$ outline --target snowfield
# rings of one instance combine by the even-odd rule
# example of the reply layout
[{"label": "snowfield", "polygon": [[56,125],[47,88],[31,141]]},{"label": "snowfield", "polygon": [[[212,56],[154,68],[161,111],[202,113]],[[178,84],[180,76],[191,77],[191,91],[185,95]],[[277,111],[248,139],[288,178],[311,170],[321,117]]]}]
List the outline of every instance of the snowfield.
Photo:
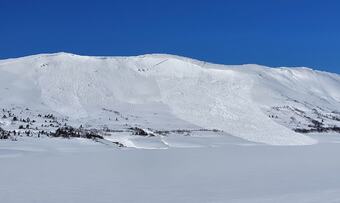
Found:
[{"label": "snowfield", "polygon": [[[329,202],[336,203],[340,201],[340,163],[336,155],[340,153],[340,140],[338,135],[334,136],[329,135],[329,139],[320,140],[320,144],[308,146],[275,146],[256,144],[250,145],[219,143],[219,147],[172,148],[165,150],[146,150],[140,149],[111,147],[88,140],[78,139],[44,138],[21,138],[17,142],[7,141],[0,141],[0,202],[13,203],[68,203],[77,202],[86,203],[99,202],[103,203],[122,202],[233,202],[238,203],[295,202],[310,203]],[[205,145],[204,139],[195,143]],[[182,143],[181,139],[176,142]],[[172,142],[177,141],[173,138]]]},{"label": "snowfield", "polygon": [[340,202],[340,163],[336,157],[340,152],[340,75],[305,68],[272,68],[256,65],[220,65],[172,55],[156,54],[128,57],[92,57],[63,53],[34,55],[15,59],[0,60],[0,202],[8,203],[135,202],[235,202],[239,203],[254,202]]},{"label": "snowfield", "polygon": [[[275,69],[254,65],[232,66],[211,64],[186,58],[169,55],[146,55],[134,57],[92,57],[63,53],[57,53],[25,57],[0,61],[0,104],[7,114],[11,110],[37,117],[36,114],[53,114],[61,119],[56,128],[63,124],[93,128],[123,129],[128,126],[159,130],[194,129],[200,128],[220,130],[227,134],[242,138],[250,141],[275,145],[305,145],[316,144],[316,140],[297,132],[312,131],[337,131],[340,119],[340,76],[304,68],[279,68]],[[54,129],[44,129],[50,132]]]}]

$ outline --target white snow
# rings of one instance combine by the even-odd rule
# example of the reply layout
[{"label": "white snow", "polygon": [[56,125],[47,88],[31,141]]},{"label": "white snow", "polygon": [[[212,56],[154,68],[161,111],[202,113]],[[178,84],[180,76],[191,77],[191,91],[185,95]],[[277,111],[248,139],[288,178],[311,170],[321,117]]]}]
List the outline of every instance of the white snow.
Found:
[{"label": "white snow", "polygon": [[[236,202],[240,203],[255,202],[275,202],[279,203],[294,202],[314,203],[319,202],[340,202],[340,163],[336,157],[340,152],[339,143],[340,139],[338,135],[331,143],[324,140],[320,144],[309,146],[285,146],[222,144],[216,140],[220,145],[215,147],[171,148],[164,150],[148,150],[128,148],[119,149],[88,140],[76,139],[42,138],[20,138],[17,142],[7,141],[0,141],[0,202],[13,203],[58,203],[63,202],[67,203],[76,202],[86,203],[97,202],[105,203],[118,202]],[[197,144],[207,145],[203,138],[201,141],[196,140]],[[177,141],[182,144],[182,139]]]},{"label": "white snow", "polygon": [[275,145],[302,145],[315,144],[316,140],[301,134],[296,134],[284,120],[276,120],[269,117],[267,112],[272,112],[271,108],[276,106],[293,105],[291,101],[296,100],[302,103],[308,102],[312,108],[321,107],[328,112],[339,110],[340,104],[340,78],[337,74],[326,73],[304,68],[282,68],[276,69],[255,65],[230,66],[211,64],[177,56],[156,54],[131,57],[93,57],[62,53],[45,54],[0,61],[0,102],[1,106],[10,108],[14,106],[27,107],[45,112],[53,112],[61,116],[69,118],[70,122],[78,125],[86,123],[94,127],[103,124],[113,126],[112,122],[108,122],[108,113],[101,114],[103,108],[114,110],[124,114],[128,114],[135,117],[134,121],[125,121],[130,125],[139,125],[145,128],[157,128],[164,129],[175,123],[176,128],[197,126],[205,128],[222,130],[226,133],[251,141]]},{"label": "white snow", "polygon": [[[336,157],[340,152],[340,137],[336,127],[340,127],[340,75],[317,71],[306,68],[271,68],[252,64],[235,66],[213,64],[178,56],[157,54],[129,57],[93,57],[62,53],[36,55],[14,59],[0,60],[0,128],[12,133],[12,139],[0,140],[0,203],[63,203],[79,202],[83,203],[102,202],[235,202],[239,203],[256,202],[340,202],[340,163]],[[94,131],[105,139],[87,139],[75,138],[69,139],[53,138],[46,135],[64,126]],[[310,134],[294,133],[298,130],[310,130]]]}]

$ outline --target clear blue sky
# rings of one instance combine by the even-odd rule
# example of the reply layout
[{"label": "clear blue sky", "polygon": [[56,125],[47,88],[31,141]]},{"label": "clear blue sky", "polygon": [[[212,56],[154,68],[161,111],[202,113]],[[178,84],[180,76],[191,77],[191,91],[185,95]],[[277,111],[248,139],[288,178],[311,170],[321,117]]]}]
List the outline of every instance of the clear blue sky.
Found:
[{"label": "clear blue sky", "polygon": [[134,55],[150,53],[167,53],[181,55],[217,63],[230,64],[256,63],[271,66],[305,66],[340,73],[340,1],[286,0],[148,0],[94,1],[49,0],[0,0],[0,59],[42,53],[46,53],[63,51],[86,55]]}]

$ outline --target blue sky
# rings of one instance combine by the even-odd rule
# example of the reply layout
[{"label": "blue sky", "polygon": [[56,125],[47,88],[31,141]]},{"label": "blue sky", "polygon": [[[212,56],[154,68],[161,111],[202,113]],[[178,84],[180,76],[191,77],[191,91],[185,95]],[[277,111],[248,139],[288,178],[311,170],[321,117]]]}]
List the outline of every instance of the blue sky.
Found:
[{"label": "blue sky", "polygon": [[167,53],[181,55],[217,63],[232,64],[256,63],[271,66],[306,66],[327,71],[340,73],[340,1],[284,0],[156,0],[87,1],[55,0],[0,0],[0,59],[42,53],[46,53],[63,51],[86,55],[136,55],[150,53]]}]

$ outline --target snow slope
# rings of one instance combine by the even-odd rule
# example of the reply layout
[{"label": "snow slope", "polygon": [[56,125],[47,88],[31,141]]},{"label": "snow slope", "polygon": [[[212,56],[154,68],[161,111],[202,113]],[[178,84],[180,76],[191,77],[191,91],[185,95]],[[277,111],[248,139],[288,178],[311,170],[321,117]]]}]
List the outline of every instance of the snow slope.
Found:
[{"label": "snow slope", "polygon": [[309,127],[311,122],[322,120],[322,125],[332,126],[339,125],[340,97],[340,76],[335,74],[327,73],[304,68],[271,68],[255,65],[232,66],[212,64],[178,56],[156,54],[131,57],[96,57],[82,56],[65,53],[44,54],[0,61],[0,108],[27,108],[33,111],[50,112],[67,119],[73,125],[87,124],[92,127],[98,128],[104,125],[114,129],[118,124],[111,120],[112,114],[120,115],[122,119],[116,119],[120,125],[142,126],[143,128],[162,129],[181,129],[197,127],[221,130],[225,133],[251,141],[275,145],[302,145],[315,144],[316,140],[302,134],[295,133],[293,129]]}]

